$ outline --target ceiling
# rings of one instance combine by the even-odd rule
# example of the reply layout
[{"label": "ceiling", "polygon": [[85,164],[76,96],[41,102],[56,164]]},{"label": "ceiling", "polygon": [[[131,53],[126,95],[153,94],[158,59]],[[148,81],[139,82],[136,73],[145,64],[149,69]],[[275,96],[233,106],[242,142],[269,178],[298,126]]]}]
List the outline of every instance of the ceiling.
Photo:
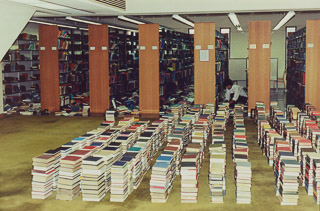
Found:
[{"label": "ceiling", "polygon": [[[239,0],[224,0],[224,2],[229,2],[234,3],[229,6],[225,4],[224,9],[220,4],[216,7],[207,8],[206,12],[202,12],[194,13],[198,10],[204,10],[203,6],[193,0],[162,0],[158,2],[149,0],[2,0],[10,3],[23,5],[26,7],[36,7],[36,12],[33,17],[49,18],[64,21],[66,16],[74,16],[85,17],[93,19],[98,19],[106,22],[137,29],[137,25],[124,21],[118,20],[117,15],[124,15],[133,14],[139,11],[137,5],[145,11],[133,16],[150,22],[157,23],[168,28],[183,32],[188,32],[188,26],[175,20],[171,17],[174,13],[164,14],[163,11],[174,11],[172,8],[176,11],[180,10],[182,15],[184,13],[188,18],[194,22],[215,22],[217,28],[224,27],[229,27],[233,30],[236,30],[230,21],[227,14],[230,12],[236,12],[240,24],[244,31],[248,31],[248,21],[270,20],[272,28],[281,20],[290,8],[294,8],[298,6],[302,8],[295,10],[296,14],[285,26],[296,26],[299,28],[304,27],[307,19],[320,19],[320,0],[306,0],[302,1],[282,0],[269,0],[270,5],[274,1],[279,2],[278,9],[273,9],[272,12],[267,10],[272,10],[272,6],[266,6],[264,2],[260,4],[254,3],[244,9],[243,5],[239,6]],[[112,3],[116,5],[120,3],[125,5],[125,9],[118,8],[108,5]],[[159,8],[159,2],[164,2],[171,1],[169,7],[162,3],[162,8]],[[188,13],[185,12],[190,10],[191,2],[195,11]],[[227,8],[234,8],[226,12],[220,12]],[[178,9],[176,4],[182,1],[186,4],[180,4]],[[284,8],[283,2],[291,2]],[[253,0],[241,0],[242,3],[248,2]],[[149,15],[150,11],[154,11],[154,15]],[[218,1],[214,0],[210,0],[211,3]],[[207,2],[208,0],[201,0],[201,2]],[[238,10],[234,7],[238,4]],[[75,22],[69,21],[70,25]],[[303,2],[304,7],[301,6],[301,2]],[[280,30],[285,30],[283,26]],[[312,2],[313,7],[309,6]],[[264,5],[264,11],[261,9]],[[249,12],[245,10],[254,10]],[[283,11],[279,11],[282,7]],[[299,11],[304,9],[307,11]],[[150,4],[151,1],[155,4]]]}]

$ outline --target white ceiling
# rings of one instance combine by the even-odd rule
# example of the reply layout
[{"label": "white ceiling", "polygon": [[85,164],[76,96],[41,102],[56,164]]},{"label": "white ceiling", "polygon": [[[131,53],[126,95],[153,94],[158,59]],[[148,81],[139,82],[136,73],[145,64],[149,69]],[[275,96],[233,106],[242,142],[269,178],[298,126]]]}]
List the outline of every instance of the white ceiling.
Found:
[{"label": "white ceiling", "polygon": [[[308,10],[304,12],[298,12],[285,26],[298,26],[299,29],[304,26],[307,19],[320,19],[320,0],[305,0],[301,1],[283,0],[256,1],[248,0],[224,0],[222,5],[220,0],[201,0],[201,5],[199,1],[191,0],[164,0],[159,1],[145,0],[126,0],[126,11],[94,2],[94,0],[0,0],[0,1],[13,2],[24,5],[27,7],[36,7],[37,11],[33,17],[61,17],[64,21],[63,17],[70,16],[79,16],[97,18],[113,23],[129,27],[137,28],[137,25],[133,24],[117,19],[117,15],[136,14],[140,9],[140,13],[134,16],[173,29],[178,31],[187,32],[189,27],[171,18],[174,11],[181,11],[186,16],[194,22],[215,22],[217,28],[224,27],[231,27],[232,30],[236,30],[228,18],[228,12],[236,12],[241,25],[245,32],[248,30],[248,21],[270,20],[272,28],[277,24],[286,13],[286,9]],[[159,14],[157,15],[150,15],[151,11],[155,11],[151,14]],[[243,12],[246,10],[256,12]],[[205,3],[210,6],[204,7]],[[198,12],[201,10],[205,10],[205,12]],[[170,1],[172,3],[165,4]],[[318,10],[317,12],[310,10]],[[280,30],[284,30],[283,26]],[[298,5],[301,8],[297,9]],[[224,10],[224,12],[217,13]],[[193,11],[188,13],[187,11]]]}]

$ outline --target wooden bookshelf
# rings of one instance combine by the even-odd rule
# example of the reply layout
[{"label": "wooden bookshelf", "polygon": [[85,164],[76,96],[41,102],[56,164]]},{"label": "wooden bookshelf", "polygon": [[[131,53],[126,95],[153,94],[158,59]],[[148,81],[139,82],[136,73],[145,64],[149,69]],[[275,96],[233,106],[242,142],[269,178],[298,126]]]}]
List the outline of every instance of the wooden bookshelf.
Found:
[{"label": "wooden bookshelf", "polygon": [[[256,101],[261,101],[268,105],[270,104],[270,62],[271,52],[270,48],[271,40],[271,21],[249,21],[249,39],[248,43],[249,47],[248,54],[249,58],[248,77],[248,110],[255,108]],[[266,112],[269,113],[269,106],[266,106]]]},{"label": "wooden bookshelf", "polygon": [[108,29],[108,25],[89,25],[89,71],[89,77],[90,99],[90,114],[104,114],[106,109],[109,109],[110,105],[109,94],[109,52]]},{"label": "wooden bookshelf", "polygon": [[158,116],[159,114],[159,66],[159,24],[143,24],[139,26],[139,92],[140,112],[142,116]]},{"label": "wooden bookshelf", "polygon": [[306,79],[305,102],[310,103],[315,106],[320,111],[320,99],[318,91],[320,90],[320,63],[319,59],[320,55],[320,33],[319,35],[320,27],[320,20],[307,20],[306,23]]},{"label": "wooden bookshelf", "polygon": [[41,100],[41,111],[46,109],[52,112],[56,111],[60,111],[59,86],[59,64],[58,37],[59,31],[58,26],[54,25],[39,25],[39,43],[40,69],[40,86],[41,94],[40,92]]},{"label": "wooden bookshelf", "polygon": [[[194,87],[195,99],[194,104],[200,104],[215,103],[216,89],[215,83],[216,79],[215,72],[215,34],[216,36],[215,29],[215,23],[195,23],[194,46]],[[200,61],[200,50],[209,50],[209,61]]]}]

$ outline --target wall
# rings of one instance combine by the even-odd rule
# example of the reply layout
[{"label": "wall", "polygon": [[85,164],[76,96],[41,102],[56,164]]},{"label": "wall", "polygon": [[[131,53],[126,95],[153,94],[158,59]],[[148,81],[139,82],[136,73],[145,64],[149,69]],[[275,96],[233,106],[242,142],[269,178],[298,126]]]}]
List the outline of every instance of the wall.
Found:
[{"label": "wall", "polygon": [[201,2],[192,0],[174,0],[176,1],[168,0],[157,1],[143,0],[126,0],[126,14],[149,14],[188,13],[207,13],[228,12],[232,11],[233,12],[264,11],[269,11],[308,10],[311,8],[314,10],[320,9],[320,0],[306,0],[302,1],[282,0],[257,1],[249,0],[224,0],[223,2],[219,2],[210,0],[202,0]]},{"label": "wall", "polygon": [[[280,30],[276,31],[272,31],[271,38],[271,58],[278,58],[278,77],[282,77],[285,67],[285,56],[286,58],[285,51],[285,44],[286,46],[285,37],[285,31],[283,30]],[[248,56],[248,33],[247,31],[243,32],[238,32],[235,28],[231,28],[230,58],[247,58]],[[277,78],[276,75],[276,68],[274,68],[271,72],[271,80],[275,80]],[[238,69],[232,69],[231,67],[230,72],[234,71],[238,71]],[[283,84],[279,84],[279,88],[283,88]],[[271,82],[271,89],[273,86],[273,82]],[[235,80],[238,78],[232,78],[231,79]],[[272,63],[275,62],[273,59]]]},{"label": "wall", "polygon": [[[27,23],[34,13],[35,9],[19,6],[21,5],[13,3],[6,1],[0,0],[0,27],[3,32],[0,35],[0,62],[3,57],[14,42]],[[0,77],[0,86],[2,89],[0,92],[0,114],[4,113],[3,112],[3,75],[1,72]],[[2,72],[3,67],[0,67]]]}]

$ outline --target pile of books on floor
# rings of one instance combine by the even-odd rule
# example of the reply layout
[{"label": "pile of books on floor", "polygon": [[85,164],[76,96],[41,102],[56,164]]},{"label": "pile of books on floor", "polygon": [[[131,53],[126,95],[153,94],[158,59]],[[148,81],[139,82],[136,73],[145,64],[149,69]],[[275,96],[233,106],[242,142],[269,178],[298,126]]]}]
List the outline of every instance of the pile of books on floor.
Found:
[{"label": "pile of books on floor", "polygon": [[106,186],[105,188],[106,181],[105,177],[106,167],[105,163],[102,157],[99,157],[91,156],[89,157],[84,159],[81,166],[82,170],[81,178],[81,184],[82,200],[85,201],[101,201],[104,197],[106,193]]},{"label": "pile of books on floor", "polygon": [[234,111],[234,120],[233,143],[233,157],[235,178],[236,188],[236,199],[238,203],[251,204],[251,181],[252,177],[251,164],[248,160],[249,152],[248,144],[246,138],[246,133],[243,114],[243,109],[235,106]]},{"label": "pile of books on floor", "polygon": [[113,121],[114,123],[115,119],[115,115],[116,111],[114,110],[106,110],[105,115],[105,120],[108,121]]},{"label": "pile of books on floor", "polygon": [[314,159],[313,162],[313,173],[314,177],[313,186],[313,197],[317,205],[318,204],[319,206],[320,202],[320,159]]},{"label": "pile of books on floor", "polygon": [[53,185],[55,179],[56,181],[55,174],[56,176],[55,161],[55,156],[53,155],[47,155],[43,154],[33,158],[32,182],[32,199],[45,199],[52,195]]},{"label": "pile of books on floor", "polygon": [[223,197],[225,196],[226,192],[226,154],[225,147],[220,143],[214,143],[209,146],[210,159],[209,174],[209,184],[211,200],[211,203],[223,203]]},{"label": "pile of books on floor", "polygon": [[155,164],[153,165],[152,170],[150,184],[150,188],[151,202],[154,203],[166,203],[168,199],[169,195],[171,191],[175,172],[173,172],[175,163],[174,160],[175,153],[169,153],[171,154],[163,153],[157,159]]},{"label": "pile of books on floor", "polygon": [[301,150],[298,162],[300,163],[300,173],[299,177],[300,183],[302,186],[305,186],[305,179],[306,163],[306,157],[308,153],[311,153],[316,151],[312,148],[305,148],[301,149]]},{"label": "pile of books on floor", "polygon": [[282,160],[280,164],[280,175],[279,194],[279,198],[281,205],[297,205],[299,196],[298,193],[298,188],[299,184],[297,178],[299,175],[299,163],[295,160]]},{"label": "pile of books on floor", "polygon": [[56,198],[59,200],[72,200],[78,196],[79,196],[80,192],[80,182],[81,166],[82,158],[77,156],[66,156],[65,158],[61,159],[61,164],[59,174],[58,182],[58,186]]},{"label": "pile of books on floor", "polygon": [[175,104],[170,106],[171,112],[172,114],[173,112],[174,117],[175,125],[179,122],[183,114],[182,108],[183,110],[183,105],[181,104]]},{"label": "pile of books on floor", "polygon": [[197,203],[198,195],[198,169],[200,164],[199,159],[199,154],[197,153],[191,153],[187,154],[184,154],[181,164],[181,173],[180,171],[181,179],[181,203]]},{"label": "pile of books on floor", "polygon": [[236,191],[236,197],[237,203],[251,204],[251,182],[252,174],[251,167],[251,163],[246,161],[239,161],[235,162],[235,171]]},{"label": "pile of books on floor", "polygon": [[305,179],[305,188],[307,192],[308,195],[313,195],[313,191],[314,173],[314,162],[312,161],[320,159],[320,154],[315,152],[309,152],[311,153],[307,153],[306,158]]},{"label": "pile of books on floor", "polygon": [[112,181],[111,186],[111,190],[110,201],[113,202],[124,202],[125,200],[128,196],[128,167],[127,162],[121,161],[117,161],[112,165],[111,172],[111,177]]}]

